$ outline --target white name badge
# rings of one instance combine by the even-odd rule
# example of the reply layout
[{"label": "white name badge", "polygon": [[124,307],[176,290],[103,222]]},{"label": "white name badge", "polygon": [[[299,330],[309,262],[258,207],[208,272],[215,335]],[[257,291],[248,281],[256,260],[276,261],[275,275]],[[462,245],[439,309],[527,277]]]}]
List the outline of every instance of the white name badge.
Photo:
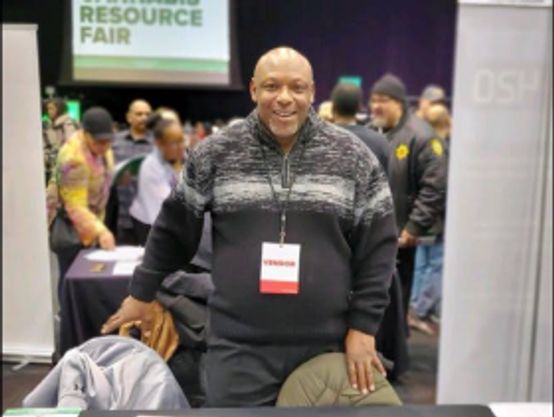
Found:
[{"label": "white name badge", "polygon": [[286,244],[270,243],[264,242],[262,245],[262,252],[260,282],[260,292],[266,294],[298,294],[299,290],[299,276],[300,244]]}]

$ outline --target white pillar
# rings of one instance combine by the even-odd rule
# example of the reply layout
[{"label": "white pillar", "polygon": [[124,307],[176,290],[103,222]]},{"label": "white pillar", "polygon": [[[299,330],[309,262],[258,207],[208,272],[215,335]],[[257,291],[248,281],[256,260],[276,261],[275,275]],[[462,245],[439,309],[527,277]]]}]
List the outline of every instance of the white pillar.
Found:
[{"label": "white pillar", "polygon": [[453,98],[453,129],[450,162],[443,290],[443,313],[439,358],[438,403],[484,403],[510,401],[552,401],[552,391],[532,386],[547,380],[552,387],[552,256],[551,248],[552,205],[545,202],[553,196],[546,195],[548,158],[552,151],[551,113],[552,109],[552,3],[547,1],[498,1],[460,0],[458,17]]},{"label": "white pillar", "polygon": [[2,308],[3,358],[21,357],[30,360],[50,361],[54,349],[52,304],[47,229],[47,222],[41,125],[41,108],[37,40],[37,28],[33,25],[4,25],[2,29],[3,62],[2,67],[3,104],[2,109],[2,163],[3,199],[2,234]]}]

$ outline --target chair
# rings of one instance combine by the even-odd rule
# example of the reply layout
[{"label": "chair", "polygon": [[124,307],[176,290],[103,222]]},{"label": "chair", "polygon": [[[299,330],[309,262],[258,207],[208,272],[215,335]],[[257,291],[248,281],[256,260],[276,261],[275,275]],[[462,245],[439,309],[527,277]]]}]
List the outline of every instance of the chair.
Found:
[{"label": "chair", "polygon": [[314,406],[323,407],[381,405],[401,405],[401,401],[392,387],[385,377],[375,370],[373,374],[375,391],[368,394],[363,394],[351,387],[347,373],[344,353],[325,353],[312,359],[298,367],[286,380],[280,391],[276,405],[280,407],[309,407]]},{"label": "chair", "polygon": [[117,336],[96,337],[67,352],[54,368],[23,401],[23,407],[60,407],[94,410],[177,410],[191,407],[167,365],[157,353],[139,341],[130,338]]}]

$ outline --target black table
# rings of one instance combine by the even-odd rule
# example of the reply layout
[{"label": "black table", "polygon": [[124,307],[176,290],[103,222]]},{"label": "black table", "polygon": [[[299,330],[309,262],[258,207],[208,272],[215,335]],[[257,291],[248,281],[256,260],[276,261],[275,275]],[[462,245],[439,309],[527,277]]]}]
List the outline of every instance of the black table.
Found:
[{"label": "black table", "polygon": [[452,406],[411,406],[389,407],[374,406],[370,407],[335,408],[275,408],[211,409],[207,408],[165,412],[159,411],[83,411],[79,417],[134,417],[141,416],[194,417],[321,417],[495,417],[492,412],[487,406],[471,405]]},{"label": "black table", "polygon": [[[85,255],[96,249],[87,249],[81,251],[66,274],[62,298],[60,338],[60,350],[62,355],[68,350],[79,345],[92,338],[100,335],[101,326],[117,309],[128,294],[128,287],[131,276],[114,276],[112,272],[115,262],[102,262],[90,261],[85,258]],[[93,265],[100,263],[104,265],[102,272],[92,272]]]}]

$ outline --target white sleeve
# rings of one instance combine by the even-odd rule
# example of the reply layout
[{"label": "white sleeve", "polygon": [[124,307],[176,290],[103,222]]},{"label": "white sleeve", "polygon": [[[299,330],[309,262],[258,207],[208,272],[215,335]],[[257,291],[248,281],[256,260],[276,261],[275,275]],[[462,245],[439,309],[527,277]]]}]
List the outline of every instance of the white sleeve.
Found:
[{"label": "white sleeve", "polygon": [[171,187],[166,178],[162,170],[156,169],[158,167],[153,164],[146,164],[139,170],[138,192],[138,196],[140,203],[143,208],[149,224],[152,225],[160,212],[163,201],[168,197],[171,191]]}]

